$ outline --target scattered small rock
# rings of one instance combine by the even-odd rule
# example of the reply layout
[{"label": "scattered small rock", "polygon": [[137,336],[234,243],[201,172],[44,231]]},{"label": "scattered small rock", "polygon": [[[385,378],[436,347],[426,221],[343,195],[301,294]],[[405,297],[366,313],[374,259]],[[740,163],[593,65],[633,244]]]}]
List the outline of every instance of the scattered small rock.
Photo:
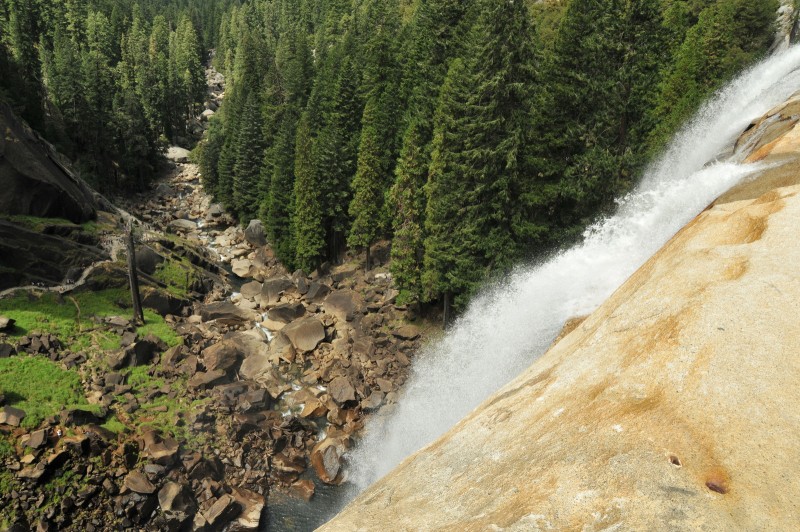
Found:
[{"label": "scattered small rock", "polygon": [[26,415],[25,411],[11,406],[5,406],[0,412],[0,424],[4,424],[17,427],[19,426]]}]

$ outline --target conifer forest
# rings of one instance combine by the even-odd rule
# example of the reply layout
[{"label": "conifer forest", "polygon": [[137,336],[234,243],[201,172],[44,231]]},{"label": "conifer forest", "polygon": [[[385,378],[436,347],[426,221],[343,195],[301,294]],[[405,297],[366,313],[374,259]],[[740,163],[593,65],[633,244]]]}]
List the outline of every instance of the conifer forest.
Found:
[{"label": "conifer forest", "polygon": [[1,0],[0,13],[0,94],[31,126],[72,160],[82,176],[100,190],[140,189],[150,183],[166,145],[185,142],[187,122],[203,108],[206,63],[226,76],[225,102],[194,152],[205,188],[244,224],[255,218],[262,220],[271,247],[289,270],[312,271],[323,263],[338,263],[347,251],[368,251],[377,241],[391,241],[391,270],[402,301],[439,304],[459,310],[485,280],[506,274],[512,266],[579,239],[584,229],[636,183],[646,163],[708,96],[744,67],[763,57],[772,41],[777,0],[201,0]]}]

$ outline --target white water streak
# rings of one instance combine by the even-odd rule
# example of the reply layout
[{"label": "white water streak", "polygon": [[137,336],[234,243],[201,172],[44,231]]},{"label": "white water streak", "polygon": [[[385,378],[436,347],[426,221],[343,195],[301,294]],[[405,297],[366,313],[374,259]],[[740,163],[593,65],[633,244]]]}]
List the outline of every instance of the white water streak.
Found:
[{"label": "white water streak", "polygon": [[637,189],[619,202],[618,213],[587,229],[584,242],[555,256],[541,265],[518,268],[504,285],[486,288],[442,340],[417,356],[412,375],[395,411],[389,416],[370,420],[366,435],[349,460],[352,467],[349,477],[354,492],[363,490],[411,454],[441,435],[499,388],[521,372],[545,351],[567,319],[592,312],[660,247],[713,200],[754,170],[756,165],[741,165],[734,162],[709,163],[734,140],[748,124],[800,89],[800,48],[794,47],[749,70],[717,94],[675,138],[662,157],[650,167]]}]

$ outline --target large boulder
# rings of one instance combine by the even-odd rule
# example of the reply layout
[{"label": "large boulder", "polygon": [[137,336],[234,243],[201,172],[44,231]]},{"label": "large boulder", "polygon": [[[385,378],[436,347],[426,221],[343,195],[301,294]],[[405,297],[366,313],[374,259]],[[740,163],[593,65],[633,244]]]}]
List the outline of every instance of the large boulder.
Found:
[{"label": "large boulder", "polygon": [[262,287],[261,283],[256,281],[252,281],[241,286],[241,294],[243,298],[253,301],[260,297]]},{"label": "large boulder", "polygon": [[241,278],[249,278],[253,276],[253,266],[252,261],[246,258],[236,259],[231,261],[231,271],[236,275]]},{"label": "large boulder", "polygon": [[233,496],[226,494],[222,494],[214,503],[203,515],[208,526],[212,527],[213,530],[221,530],[237,516],[241,511],[241,506]]},{"label": "large boulder", "polygon": [[134,470],[127,475],[124,480],[124,486],[130,490],[136,493],[148,495],[153,493],[157,490],[155,486],[142,471]]},{"label": "large boulder", "polygon": [[169,222],[168,227],[171,230],[175,232],[182,231],[180,232],[192,231],[197,229],[197,224],[191,220],[185,219],[176,219]]},{"label": "large boulder", "polygon": [[311,453],[311,463],[318,477],[324,482],[328,484],[333,484],[338,483],[338,478],[341,467],[340,456],[340,452],[337,446],[339,442],[331,438],[326,439],[316,444]]},{"label": "large boulder", "polygon": [[4,316],[0,316],[0,332],[8,331],[14,328],[15,320],[11,318]]},{"label": "large boulder", "polygon": [[164,262],[164,257],[162,256],[149,246],[141,246],[136,251],[136,265],[138,270],[146,274],[151,275],[155,272],[158,265]]},{"label": "large boulder", "polygon": [[203,322],[215,320],[224,324],[238,324],[249,321],[254,319],[254,314],[250,311],[237,306],[232,303],[227,301],[212,303],[202,306],[200,314]]},{"label": "large boulder", "polygon": [[261,297],[261,306],[268,306],[277,304],[284,291],[294,288],[294,284],[289,278],[273,278],[265,281],[262,286]]},{"label": "large boulder", "polygon": [[243,361],[251,357],[266,356],[269,351],[269,346],[254,335],[246,332],[238,332],[227,335],[220,341],[202,351],[203,363],[208,371],[219,370],[227,371],[232,369],[237,370]]},{"label": "large boulder", "polygon": [[328,392],[330,395],[338,404],[342,404],[346,402],[355,400],[355,388],[348,378],[344,376],[340,376],[333,379],[328,386]]},{"label": "large boulder", "polygon": [[184,148],[176,146],[170,146],[166,154],[167,159],[177,163],[188,163],[190,159],[190,151]]},{"label": "large boulder", "polygon": [[250,221],[244,232],[245,240],[254,247],[261,247],[267,245],[266,234],[262,222],[258,218]]},{"label": "large boulder", "polygon": [[170,481],[164,484],[158,493],[158,499],[161,510],[165,512],[179,512],[185,514],[193,514],[197,507],[196,502],[190,490],[182,484]]},{"label": "large boulder", "polygon": [[75,223],[83,223],[95,217],[98,204],[95,195],[87,185],[70,171],[50,145],[43,141],[22,121],[17,118],[8,104],[0,103],[0,152],[0,214],[25,215],[46,218],[64,218]]},{"label": "large boulder", "polygon": [[4,406],[0,411],[0,424],[4,424],[17,427],[19,426],[26,415],[25,411],[11,406]]},{"label": "large boulder", "polygon": [[352,321],[356,315],[362,313],[364,304],[363,299],[358,293],[351,290],[339,290],[331,293],[324,301],[323,306],[326,312],[335,316],[343,321]]},{"label": "large boulder", "polygon": [[183,307],[187,305],[188,301],[177,297],[164,290],[152,287],[145,287],[140,290],[141,296],[141,303],[144,308],[152,309],[160,315],[165,316],[169,314],[175,315],[179,315]]},{"label": "large boulder", "polygon": [[316,282],[312,282],[309,286],[307,291],[304,297],[310,302],[316,303],[321,302],[327,297],[330,292],[330,287],[322,283]]},{"label": "large boulder", "polygon": [[309,352],[314,350],[326,337],[324,328],[321,322],[315,317],[309,317],[292,322],[281,330],[290,341],[296,350],[303,352]]},{"label": "large boulder", "polygon": [[260,530],[261,520],[265,504],[265,496],[244,488],[233,488],[233,496],[236,502],[242,509],[238,518],[227,528],[228,532],[236,532],[255,531]]},{"label": "large boulder", "polygon": [[288,303],[286,304],[279,305],[270,309],[267,314],[269,320],[281,323],[287,324],[301,317],[305,314],[305,307],[300,303]]},{"label": "large boulder", "polygon": [[87,425],[93,425],[102,423],[105,414],[99,415],[94,413],[94,412],[77,407],[68,407],[60,412],[59,416],[62,424],[68,427],[73,427]]}]

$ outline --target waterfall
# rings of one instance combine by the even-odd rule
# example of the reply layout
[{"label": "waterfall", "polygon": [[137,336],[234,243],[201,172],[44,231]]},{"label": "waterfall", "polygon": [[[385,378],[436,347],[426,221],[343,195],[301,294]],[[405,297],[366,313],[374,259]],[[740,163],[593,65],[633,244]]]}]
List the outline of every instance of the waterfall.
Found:
[{"label": "waterfall", "polygon": [[567,319],[591,313],[660,247],[713,200],[759,167],[752,164],[739,164],[736,154],[722,162],[715,160],[751,122],[791,96],[800,86],[800,47],[793,47],[758,64],[718,92],[674,138],[662,157],[650,165],[637,189],[618,201],[617,213],[587,228],[582,242],[539,263],[520,267],[500,285],[486,287],[442,339],[417,353],[412,374],[396,407],[389,414],[370,418],[363,440],[349,456],[350,469],[348,480],[353,496],[390,471],[407,456],[433,441],[528,366],[547,349]]}]

